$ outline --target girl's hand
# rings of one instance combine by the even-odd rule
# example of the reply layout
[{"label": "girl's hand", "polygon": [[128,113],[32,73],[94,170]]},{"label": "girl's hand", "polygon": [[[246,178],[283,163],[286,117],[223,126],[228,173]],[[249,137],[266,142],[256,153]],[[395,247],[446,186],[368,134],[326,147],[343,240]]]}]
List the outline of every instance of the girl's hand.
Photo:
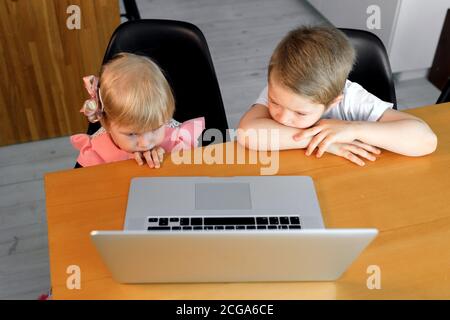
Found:
[{"label": "girl's hand", "polygon": [[373,154],[381,155],[381,150],[377,148],[367,144],[355,140],[351,143],[334,143],[330,145],[326,151],[335,155],[343,157],[358,165],[363,166],[365,165],[365,162],[360,159],[361,157],[367,159],[374,162],[377,158]]},{"label": "girl's hand", "polygon": [[326,150],[334,143],[343,143],[350,144],[358,138],[355,129],[357,125],[357,122],[328,119],[322,119],[317,124],[312,127],[294,135],[293,138],[296,141],[313,136],[307,148],[306,153],[307,156],[311,155],[316,148],[318,148],[317,157],[321,157]]},{"label": "girl's hand", "polygon": [[140,165],[144,164],[143,158],[147,163],[147,165],[151,168],[160,168],[160,164],[163,162],[163,158],[165,151],[162,147],[158,146],[150,150],[148,150],[144,152],[134,152],[136,162]]}]

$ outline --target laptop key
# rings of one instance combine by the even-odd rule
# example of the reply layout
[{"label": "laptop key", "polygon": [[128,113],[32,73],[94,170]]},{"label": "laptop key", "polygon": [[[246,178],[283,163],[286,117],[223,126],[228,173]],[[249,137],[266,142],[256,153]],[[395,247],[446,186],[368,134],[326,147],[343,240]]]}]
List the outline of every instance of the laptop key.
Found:
[{"label": "laptop key", "polygon": [[256,220],[257,224],[260,225],[267,225],[268,223],[268,218],[266,217],[257,217]]},{"label": "laptop key", "polygon": [[290,217],[290,220],[291,224],[296,224],[296,225],[300,224],[300,222],[299,217]]},{"label": "laptop key", "polygon": [[192,227],[190,226],[184,226],[183,225],[182,230],[192,230]]},{"label": "laptop key", "polygon": [[201,226],[195,226],[194,225],[193,230],[203,230],[203,227]]},{"label": "laptop key", "polygon": [[268,229],[277,229],[277,226],[275,225],[270,225],[269,224]]},{"label": "laptop key", "polygon": [[271,217],[270,216],[269,221],[271,225],[278,225],[279,221],[278,223],[278,217]]},{"label": "laptop key", "polygon": [[228,230],[233,230],[236,228],[233,226],[225,226],[225,229]]},{"label": "laptop key", "polygon": [[191,225],[193,226],[198,225],[202,225],[202,218],[191,218]]},{"label": "laptop key", "polygon": [[244,228],[244,231],[246,227],[244,226],[236,226],[236,230],[243,230]]},{"label": "laptop key", "polygon": [[266,226],[264,225],[259,225],[258,224],[257,229],[266,229]]},{"label": "laptop key", "polygon": [[169,221],[172,222],[178,222],[179,220],[179,218],[170,218]]},{"label": "laptop key", "polygon": [[204,225],[223,225],[221,226],[230,225],[254,225],[255,221],[254,217],[204,217]]},{"label": "laptop key", "polygon": [[224,226],[215,226],[214,229],[217,230],[224,230]]},{"label": "laptop key", "polygon": [[159,221],[159,225],[162,226],[167,226],[168,224],[168,218],[160,218]]},{"label": "laptop key", "polygon": [[256,229],[256,226],[246,226],[247,231],[248,230],[252,230]]},{"label": "laptop key", "polygon": [[158,218],[149,218],[148,221],[150,223],[159,221],[158,220]]},{"label": "laptop key", "polygon": [[181,218],[180,221],[180,225],[184,226],[189,225],[189,218]]},{"label": "laptop key", "polygon": [[291,225],[290,224],[289,229],[301,229],[300,225]]},{"label": "laptop key", "polygon": [[285,224],[285,225],[290,223],[289,220],[289,218],[287,217],[280,217],[279,220],[280,220],[280,224]]},{"label": "laptop key", "polygon": [[148,231],[157,231],[170,230],[170,227],[148,227]]},{"label": "laptop key", "polygon": [[213,230],[214,228],[214,226],[206,226],[205,225],[204,230]]},{"label": "laptop key", "polygon": [[177,226],[173,226],[171,230],[181,230],[181,227]]}]

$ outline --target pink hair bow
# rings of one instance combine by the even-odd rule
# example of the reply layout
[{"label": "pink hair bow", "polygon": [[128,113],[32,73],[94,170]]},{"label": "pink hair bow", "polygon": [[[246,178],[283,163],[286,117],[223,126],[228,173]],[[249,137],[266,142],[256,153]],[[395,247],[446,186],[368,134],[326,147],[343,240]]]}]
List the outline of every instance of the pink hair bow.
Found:
[{"label": "pink hair bow", "polygon": [[103,104],[100,108],[99,103],[98,77],[91,75],[83,77],[83,81],[86,89],[91,97],[84,102],[82,109],[80,111],[87,117],[89,121],[93,123],[97,122],[101,119],[103,111]]}]

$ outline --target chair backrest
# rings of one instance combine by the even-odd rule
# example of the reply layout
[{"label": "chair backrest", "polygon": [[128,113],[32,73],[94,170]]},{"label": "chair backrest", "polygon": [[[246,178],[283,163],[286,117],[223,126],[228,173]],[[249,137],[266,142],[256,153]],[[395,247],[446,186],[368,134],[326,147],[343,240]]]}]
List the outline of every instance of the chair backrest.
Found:
[{"label": "chair backrest", "polygon": [[356,82],[362,86],[368,91],[383,100],[394,104],[394,109],[397,109],[397,104],[394,83],[391,68],[386,50],[381,40],[375,34],[362,30],[340,28],[341,31],[345,33],[354,47],[356,52],[356,62],[349,76],[350,81]]},{"label": "chair backrest", "polygon": [[[205,37],[195,25],[186,22],[166,20],[142,19],[123,23],[116,29],[111,38],[103,60],[103,65],[107,62],[116,54],[122,52],[133,53],[150,57],[163,71],[174,93],[176,104],[174,118],[180,122],[197,117],[205,117],[205,129],[215,128],[221,131],[225,138],[228,126],[220,90],[213,64]],[[91,124],[88,130],[91,134],[99,128],[99,124]]]},{"label": "chair backrest", "polygon": [[141,18],[138,7],[135,0],[123,0],[123,5],[125,10],[125,14],[121,14],[121,16],[125,17],[129,20],[137,20],[141,19]]},{"label": "chair backrest", "polygon": [[449,77],[437,101],[436,104],[450,102],[450,77]]}]

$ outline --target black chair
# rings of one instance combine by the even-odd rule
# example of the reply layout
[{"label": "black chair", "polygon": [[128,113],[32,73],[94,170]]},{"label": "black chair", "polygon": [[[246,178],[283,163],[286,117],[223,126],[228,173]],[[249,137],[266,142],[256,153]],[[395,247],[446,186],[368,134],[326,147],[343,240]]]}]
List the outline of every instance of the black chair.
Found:
[{"label": "black chair", "polygon": [[[112,35],[103,59],[103,65],[119,52],[127,52],[142,55],[149,57],[162,69],[173,91],[175,98],[175,108],[174,119],[181,122],[201,116],[205,117],[205,130],[213,128],[219,130],[226,140],[228,125],[219,86],[206,40],[201,31],[194,25],[186,22],[167,20],[142,19],[142,20],[127,21],[119,26]],[[89,123],[87,134],[94,134],[100,127],[100,123]],[[201,145],[205,146],[211,142],[201,140]],[[212,143],[221,142],[213,139]]]},{"label": "black chair", "polygon": [[362,86],[368,91],[383,100],[394,104],[394,109],[397,109],[397,103],[393,77],[387,53],[382,41],[375,34],[362,30],[339,28],[343,33],[347,35],[356,52],[356,62],[349,76],[350,81],[356,82]]},{"label": "black chair", "polygon": [[141,19],[140,15],[139,10],[135,1],[136,0],[123,0],[124,10],[125,8],[125,13],[120,15],[121,17],[125,17],[128,20],[137,20]]},{"label": "black chair", "polygon": [[437,101],[436,104],[450,102],[450,77],[449,77]]}]

